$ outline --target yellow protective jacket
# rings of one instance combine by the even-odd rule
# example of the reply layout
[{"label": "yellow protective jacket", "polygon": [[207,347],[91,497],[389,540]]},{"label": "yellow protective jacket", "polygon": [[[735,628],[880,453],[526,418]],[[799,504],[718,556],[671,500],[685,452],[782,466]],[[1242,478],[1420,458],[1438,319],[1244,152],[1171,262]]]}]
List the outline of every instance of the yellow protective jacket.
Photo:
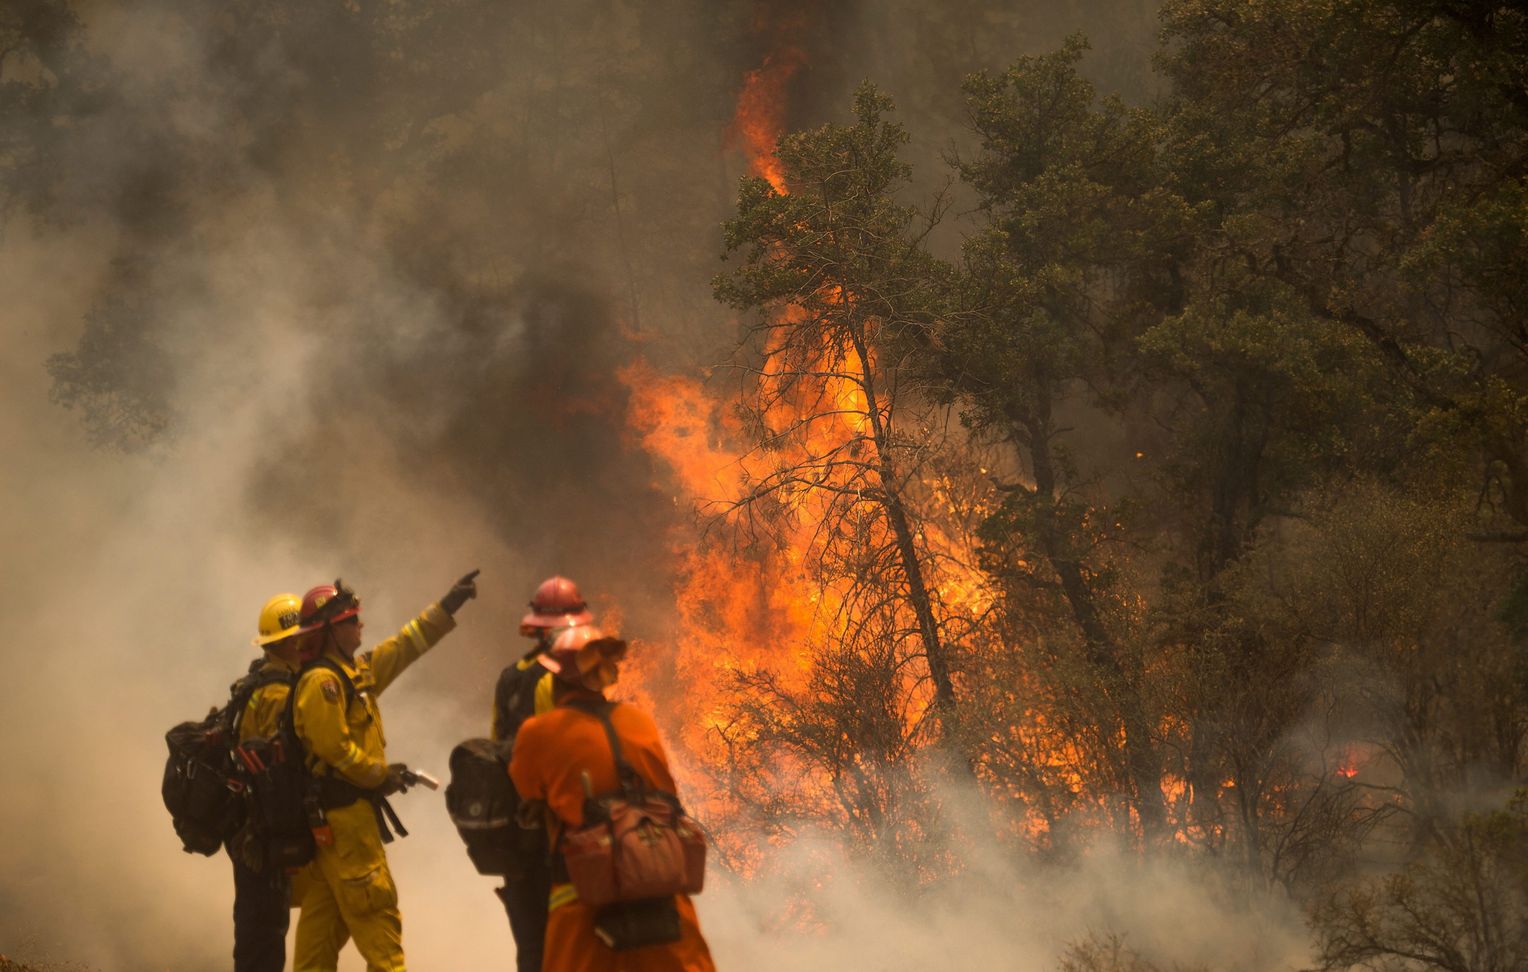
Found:
[{"label": "yellow protective jacket", "polygon": [[454,619],[435,603],[405,625],[396,635],[347,661],[332,649],[324,654],[348,674],[356,694],[346,707],[346,691],[338,675],[326,667],[313,667],[304,672],[297,683],[293,726],[308,755],[309,766],[319,774],[333,773],[364,789],[378,787],[386,778],[385,740],[380,712],[375,699],[403,671],[455,627]]},{"label": "yellow protective jacket", "polygon": [[[240,717],[238,736],[241,743],[252,737],[271,737],[276,734],[281,715],[286,705],[291,688],[287,682],[276,682],[259,687],[251,696]],[[258,670],[262,675],[269,672],[286,672],[295,678],[299,670],[299,666],[267,653],[264,663]]]}]

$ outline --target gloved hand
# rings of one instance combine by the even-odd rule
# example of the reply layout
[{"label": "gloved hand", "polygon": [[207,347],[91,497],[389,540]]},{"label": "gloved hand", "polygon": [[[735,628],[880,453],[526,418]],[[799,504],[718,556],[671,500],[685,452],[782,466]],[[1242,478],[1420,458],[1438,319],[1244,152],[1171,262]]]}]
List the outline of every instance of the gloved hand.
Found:
[{"label": "gloved hand", "polygon": [[405,763],[392,763],[387,766],[387,777],[378,789],[385,796],[405,791],[409,785],[405,780],[405,775],[409,769]]},{"label": "gloved hand", "polygon": [[480,573],[480,569],[474,569],[456,582],[447,594],[440,599],[440,605],[446,613],[452,615],[469,599],[477,597],[477,590],[475,584],[475,577]]}]

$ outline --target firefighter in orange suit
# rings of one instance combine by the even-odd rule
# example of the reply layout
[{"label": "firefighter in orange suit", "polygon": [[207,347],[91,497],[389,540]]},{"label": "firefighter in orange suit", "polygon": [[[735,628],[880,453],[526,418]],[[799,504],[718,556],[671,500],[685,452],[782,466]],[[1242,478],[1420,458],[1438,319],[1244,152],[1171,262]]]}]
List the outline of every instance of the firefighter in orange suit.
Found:
[{"label": "firefighter in orange suit", "polygon": [[[269,867],[248,828],[231,837],[228,847],[234,870],[234,972],[281,972],[285,964],[285,937],[289,925],[290,889],[286,872]],[[250,671],[257,677],[256,687],[238,718],[238,742],[275,735],[291,689],[300,668],[300,601],[296,595],[287,593],[270,598],[261,610],[255,643],[265,654]]]},{"label": "firefighter in orange suit", "polygon": [[357,656],[363,638],[359,599],[340,582],[311,589],[303,601],[303,629],[316,644],[317,657],[306,665],[295,690],[294,725],[317,781],[325,820],[315,833],[321,835],[315,858],[306,870],[294,955],[295,972],[331,972],[337,968],[339,950],[352,938],[371,972],[405,972],[397,894],[382,845],[391,839],[383,819],[386,795],[403,789],[403,765],[386,763],[382,722],[376,698],[398,675],[455,627],[454,612],[476,593],[475,570],[458,581],[440,602],[427,608],[396,635]]},{"label": "firefighter in orange suit", "polygon": [[[619,792],[617,773],[605,728],[599,718],[565,703],[579,701],[599,701],[618,675],[617,664],[626,652],[625,642],[605,636],[590,625],[565,629],[538,661],[554,674],[554,710],[525,721],[517,735],[510,766],[511,777],[522,798],[546,802],[554,836],[566,829],[582,826],[587,784],[595,796]],[[714,966],[689,897],[675,895],[681,937],[675,942],[616,951],[605,945],[597,933],[595,910],[580,901],[554,853],[554,876],[544,948],[544,972],[714,972]],[[630,704],[617,704],[609,714],[625,759],[650,786],[673,794],[675,786],[656,724],[648,714]]]},{"label": "firefighter in orange suit", "polygon": [[[550,711],[553,706],[553,674],[537,662],[550,648],[556,633],[567,627],[588,624],[594,619],[576,584],[566,577],[554,576],[541,582],[529,603],[530,611],[521,619],[520,635],[534,640],[531,647],[522,657],[502,671],[495,687],[491,739],[501,743],[514,737],[527,718]],[[551,886],[550,862],[544,858],[526,866],[524,872],[495,890],[506,910],[515,943],[517,972],[541,972],[547,914],[547,901]]]}]

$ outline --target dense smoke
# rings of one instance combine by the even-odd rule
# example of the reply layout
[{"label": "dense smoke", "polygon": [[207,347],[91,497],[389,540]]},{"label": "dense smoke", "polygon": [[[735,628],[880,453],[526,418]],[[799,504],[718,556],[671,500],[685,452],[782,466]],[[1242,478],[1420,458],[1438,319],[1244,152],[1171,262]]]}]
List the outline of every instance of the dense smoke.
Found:
[{"label": "dense smoke", "polygon": [[[670,613],[667,548],[692,511],[676,508],[659,467],[622,432],[625,394],[615,372],[638,355],[667,369],[697,370],[725,355],[736,325],[709,297],[719,232],[744,164],[727,145],[737,86],[771,43],[771,3],[79,4],[73,30],[64,3],[36,3],[26,15],[57,21],[39,49],[1,61],[0,82],[48,82],[54,99],[25,132],[0,244],[0,292],[4,292],[5,585],[11,675],[0,687],[0,762],[7,776],[0,826],[0,952],[109,970],[204,968],[224,961],[230,943],[228,863],[181,855],[155,792],[166,727],[213,704],[249,658],[258,607],[267,596],[343,576],[364,594],[370,637],[388,634],[468,568],[482,567],[481,597],[462,611],[462,627],[387,694],[390,755],[438,772],[452,743],[486,731],[492,677],[519,649],[515,623],[533,583],[553,571],[576,576],[596,606],[661,653]],[[721,875],[698,905],[720,966],[731,969],[960,966],[1048,969],[1061,942],[1106,927],[1166,959],[1202,963],[1236,952],[1250,969],[1302,960],[1300,938],[1257,917],[1201,919],[1213,935],[1185,935],[1184,916],[1217,910],[1191,877],[1098,854],[1070,871],[1014,873],[972,847],[968,879],[923,901],[896,898],[824,844],[802,841],[752,884]],[[1098,2],[1057,17],[1046,4],[803,4],[789,29],[807,57],[789,109],[793,126],[834,118],[861,76],[880,79],[922,135],[913,159],[933,160],[958,129],[957,77],[1090,29],[1102,82],[1140,90],[1152,21],[1143,4]],[[411,793],[399,805],[413,835],[391,848],[412,961],[421,968],[504,968],[511,944],[490,880],[473,875],[436,797]],[[804,936],[780,907],[802,897],[816,904]]]}]

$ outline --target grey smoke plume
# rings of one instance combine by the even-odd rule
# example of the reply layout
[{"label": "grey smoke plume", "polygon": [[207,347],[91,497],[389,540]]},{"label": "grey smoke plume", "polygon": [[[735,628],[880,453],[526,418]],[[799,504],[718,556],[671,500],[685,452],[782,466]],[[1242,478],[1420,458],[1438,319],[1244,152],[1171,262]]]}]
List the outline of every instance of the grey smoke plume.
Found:
[{"label": "grey smoke plume", "polygon": [[[249,658],[258,607],[270,595],[343,576],[365,595],[369,635],[387,635],[469,567],[483,567],[480,599],[463,610],[461,628],[384,697],[392,757],[440,771],[450,744],[485,731],[493,676],[520,648],[514,625],[536,580],[563,571],[654,646],[665,636],[669,530],[690,515],[673,507],[660,469],[624,437],[618,367],[638,354],[675,369],[715,360],[734,332],[707,289],[741,161],[724,147],[736,86],[767,40],[756,23],[769,4],[287,4],[160,3],[82,4],[79,40],[16,68],[23,79],[55,79],[61,120],[39,120],[25,137],[40,148],[35,191],[10,207],[0,243],[4,473],[1,600],[11,676],[0,681],[0,952],[113,970],[206,968],[227,961],[231,888],[226,861],[181,854],[156,793],[165,728],[219,700]],[[1257,932],[1253,916],[1209,920],[1231,937],[1182,935],[1182,915],[1216,912],[1191,875],[1138,872],[1105,853],[1074,871],[1019,873],[976,854],[969,883],[917,900],[893,897],[824,842],[802,842],[754,882],[719,881],[698,903],[716,955],[725,969],[991,967],[1047,969],[1060,943],[1099,925],[1182,961],[1213,961],[1254,938],[1266,947],[1240,968],[1271,968],[1301,948],[1286,932]],[[953,132],[955,75],[1049,45],[1078,24],[1037,18],[1038,4],[836,4],[804,28],[811,67],[793,101],[792,122],[814,124],[842,107],[859,76],[874,75],[902,102],[928,159]],[[413,835],[393,846],[410,958],[420,969],[505,967],[511,941],[490,880],[473,874],[435,796],[412,794],[400,806]],[[1122,30],[1099,39],[1101,71],[1129,74],[1151,25],[1137,3],[1099,3],[1072,16]],[[781,919],[780,903],[791,895],[812,899],[823,926],[805,933]]]}]

